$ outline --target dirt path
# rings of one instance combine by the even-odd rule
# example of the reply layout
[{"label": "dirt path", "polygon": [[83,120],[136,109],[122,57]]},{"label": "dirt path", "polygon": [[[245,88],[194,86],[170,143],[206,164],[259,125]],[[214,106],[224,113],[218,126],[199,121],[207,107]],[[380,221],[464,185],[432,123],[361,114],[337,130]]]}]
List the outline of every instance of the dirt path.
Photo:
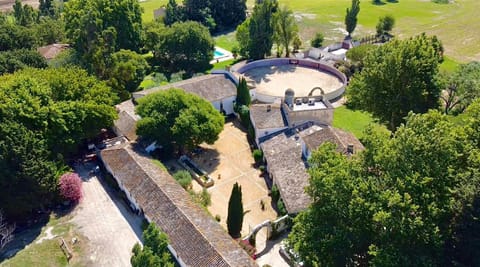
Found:
[{"label": "dirt path", "polygon": [[75,210],[72,222],[78,226],[80,231],[88,240],[88,246],[86,254],[90,266],[130,266],[130,257],[132,248],[136,242],[139,242],[141,237],[141,227],[142,219],[138,216],[133,214],[125,207],[123,202],[114,195],[111,189],[104,185],[100,178],[96,176],[89,177],[88,172],[94,166],[80,166],[75,170],[84,178],[83,187],[84,198]]}]

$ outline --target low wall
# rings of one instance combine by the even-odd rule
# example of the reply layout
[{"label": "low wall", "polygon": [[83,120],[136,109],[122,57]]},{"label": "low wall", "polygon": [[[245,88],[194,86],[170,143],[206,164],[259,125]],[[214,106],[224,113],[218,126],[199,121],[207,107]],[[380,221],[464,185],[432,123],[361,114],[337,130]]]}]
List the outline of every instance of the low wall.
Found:
[{"label": "low wall", "polygon": [[[296,65],[307,68],[316,69],[321,71],[326,72],[338,78],[343,84],[340,88],[324,95],[324,98],[328,100],[336,99],[344,93],[347,82],[346,76],[335,68],[329,65],[319,62],[308,60],[303,59],[281,58],[275,58],[273,59],[267,59],[254,61],[247,64],[241,67],[237,71],[237,73],[242,74],[250,70],[255,68],[273,66],[290,65]],[[259,102],[272,103],[277,97],[261,94],[256,93],[256,98]]]}]

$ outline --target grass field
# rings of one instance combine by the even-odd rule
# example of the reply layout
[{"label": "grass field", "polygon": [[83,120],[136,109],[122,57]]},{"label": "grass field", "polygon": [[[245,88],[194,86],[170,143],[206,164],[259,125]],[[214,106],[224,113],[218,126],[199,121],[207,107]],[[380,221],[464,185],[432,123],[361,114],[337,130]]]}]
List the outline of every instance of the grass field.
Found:
[{"label": "grass field", "polygon": [[[358,37],[375,33],[375,26],[379,17],[390,13],[396,18],[396,25],[393,33],[400,38],[406,38],[424,32],[437,35],[443,43],[445,48],[445,53],[452,61],[467,62],[474,60],[480,60],[480,36],[478,32],[480,21],[476,13],[480,8],[480,0],[457,0],[450,4],[436,4],[428,0],[400,0],[395,3],[384,1],[383,5],[373,5],[370,0],[362,0],[361,5],[361,10],[359,15],[357,28],[353,35]],[[279,0],[280,4],[290,7],[295,13],[300,29],[302,40],[306,43],[317,31],[323,32],[326,38],[325,42],[329,43],[341,40],[344,35],[344,21],[345,9],[350,6],[351,0]],[[145,10],[144,17],[145,22],[153,19],[153,9],[166,4],[167,0],[148,0],[141,3]],[[220,36],[216,38],[218,46],[229,49],[233,46],[234,34],[230,33],[226,37]],[[255,0],[247,0],[247,8],[252,8]]]},{"label": "grass field", "polygon": [[[62,217],[58,217],[54,214],[52,214],[49,221],[42,229],[42,233],[32,242],[26,247],[20,251],[12,258],[0,263],[1,267],[17,267],[32,266],[40,267],[73,266],[84,266],[84,260],[82,256],[85,245],[82,245],[86,240],[76,232],[74,226],[68,222],[71,216],[67,215]],[[68,244],[73,253],[72,259],[68,262],[66,257],[59,245],[59,237],[63,237]],[[51,228],[52,238],[48,238],[37,243],[41,238],[46,236],[46,229]],[[70,242],[74,236],[78,241],[74,246]]]},{"label": "grass field", "polygon": [[385,127],[375,122],[373,118],[369,113],[360,111],[353,110],[349,109],[344,106],[342,106],[335,109],[334,112],[333,126],[344,130],[353,133],[357,138],[361,139],[364,135],[363,131],[365,130],[367,126],[372,125],[379,130],[386,130]]}]

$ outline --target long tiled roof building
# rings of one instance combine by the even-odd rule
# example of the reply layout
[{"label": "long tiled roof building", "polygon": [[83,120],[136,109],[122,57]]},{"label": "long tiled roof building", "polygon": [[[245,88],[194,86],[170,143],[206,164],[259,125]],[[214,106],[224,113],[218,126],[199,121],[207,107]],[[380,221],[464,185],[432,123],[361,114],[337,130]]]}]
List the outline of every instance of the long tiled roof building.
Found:
[{"label": "long tiled roof building", "polygon": [[100,151],[100,155],[107,169],[114,177],[131,202],[135,205],[137,209],[142,210],[148,220],[157,224],[170,238],[170,244],[175,251],[176,257],[181,263],[187,266],[257,266],[245,251],[226,233],[224,229],[199,207],[193,202],[188,194],[167,172],[162,170],[152,162],[150,158],[135,148],[129,142]]}]

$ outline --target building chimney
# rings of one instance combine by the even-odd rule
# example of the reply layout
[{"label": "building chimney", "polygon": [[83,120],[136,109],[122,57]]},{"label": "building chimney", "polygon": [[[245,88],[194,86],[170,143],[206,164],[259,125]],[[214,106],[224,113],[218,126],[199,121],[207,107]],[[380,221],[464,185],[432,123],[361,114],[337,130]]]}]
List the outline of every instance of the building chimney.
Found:
[{"label": "building chimney", "polygon": [[347,147],[347,153],[349,154],[353,154],[354,152],[354,148],[353,144],[349,144]]}]

